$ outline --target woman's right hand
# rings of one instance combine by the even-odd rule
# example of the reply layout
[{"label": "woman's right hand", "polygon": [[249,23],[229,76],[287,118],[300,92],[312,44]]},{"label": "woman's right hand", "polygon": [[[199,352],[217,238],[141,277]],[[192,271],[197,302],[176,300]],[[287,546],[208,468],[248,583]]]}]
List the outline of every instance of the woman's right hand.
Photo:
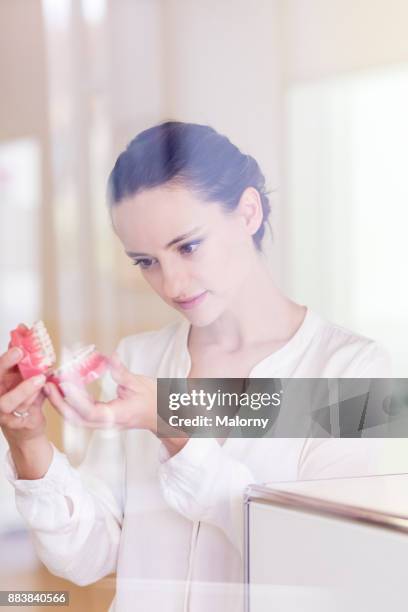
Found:
[{"label": "woman's right hand", "polygon": [[[46,420],[42,409],[45,398],[42,388],[45,382],[45,376],[37,376],[24,380],[16,366],[23,356],[21,349],[11,347],[7,352],[0,356],[0,426],[6,439],[9,444],[19,445],[38,437],[44,436],[46,424]],[[16,410],[22,413],[29,413],[24,417],[19,417],[12,413]]]}]

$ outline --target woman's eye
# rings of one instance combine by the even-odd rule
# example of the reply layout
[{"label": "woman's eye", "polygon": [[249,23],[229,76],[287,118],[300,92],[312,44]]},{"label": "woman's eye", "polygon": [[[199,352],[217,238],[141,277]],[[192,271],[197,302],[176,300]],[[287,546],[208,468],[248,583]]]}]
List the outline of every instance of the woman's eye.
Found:
[{"label": "woman's eye", "polygon": [[139,266],[143,269],[147,269],[151,267],[152,263],[152,260],[148,259],[137,259],[139,260],[134,260],[132,263],[132,265]]},{"label": "woman's eye", "polygon": [[184,254],[188,254],[192,253],[197,249],[201,242],[202,241],[197,241],[193,242],[187,243],[181,246],[180,247],[180,252]]}]

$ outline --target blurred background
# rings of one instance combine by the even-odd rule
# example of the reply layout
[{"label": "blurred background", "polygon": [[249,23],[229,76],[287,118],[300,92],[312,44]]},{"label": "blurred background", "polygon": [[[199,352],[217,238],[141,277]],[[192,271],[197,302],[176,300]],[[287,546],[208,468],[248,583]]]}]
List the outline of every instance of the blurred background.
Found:
[{"label": "blurred background", "polygon": [[[152,295],[111,231],[105,201],[106,178],[119,152],[140,131],[162,120],[172,119],[210,124],[259,161],[272,194],[273,239],[267,237],[267,256],[279,285],[294,299],[312,307],[328,318],[382,343],[392,355],[395,376],[406,377],[405,342],[408,324],[408,289],[405,281],[406,241],[408,214],[407,148],[408,138],[408,2],[402,0],[92,0],[0,0],[0,346],[5,350],[10,330],[20,321],[44,320],[58,350],[76,342],[93,343],[109,354],[123,335],[160,327],[178,316]],[[0,474],[0,589],[70,589],[72,610],[105,610],[113,594],[113,577],[81,589],[51,576],[36,560],[29,539],[15,510],[13,489]],[[63,424],[48,406],[47,413],[50,438],[76,463],[81,460],[88,434]],[[0,434],[0,453],[3,458],[7,444]]]}]

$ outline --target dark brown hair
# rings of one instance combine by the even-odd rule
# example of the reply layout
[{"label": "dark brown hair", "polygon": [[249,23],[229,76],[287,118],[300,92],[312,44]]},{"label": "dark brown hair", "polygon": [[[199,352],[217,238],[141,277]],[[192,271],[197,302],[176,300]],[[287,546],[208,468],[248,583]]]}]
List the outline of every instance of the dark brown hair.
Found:
[{"label": "dark brown hair", "polygon": [[270,211],[270,205],[265,185],[265,179],[256,160],[252,157],[244,154],[227,138],[208,126],[198,124],[169,121],[154,126],[138,134],[119,156],[109,177],[108,186],[108,198],[110,206],[118,205],[124,198],[132,196],[141,191],[168,183],[179,183],[195,192],[205,202],[217,202],[228,211],[235,209],[244,190],[250,186],[256,188],[262,201],[263,222],[253,237],[256,247],[260,250],[265,227]]}]

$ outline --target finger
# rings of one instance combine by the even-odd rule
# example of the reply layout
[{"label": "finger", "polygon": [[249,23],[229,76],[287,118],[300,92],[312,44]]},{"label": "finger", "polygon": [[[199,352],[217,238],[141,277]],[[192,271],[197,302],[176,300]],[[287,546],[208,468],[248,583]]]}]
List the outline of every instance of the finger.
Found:
[{"label": "finger", "polygon": [[33,405],[35,406],[40,405],[38,406],[42,406],[46,399],[46,396],[44,392],[44,388],[42,388],[36,397],[34,394],[34,398],[31,400]]},{"label": "finger", "polygon": [[14,367],[23,358],[24,354],[21,348],[13,347],[8,350],[7,352],[0,356],[0,377],[4,375],[7,371]]},{"label": "finger", "polygon": [[125,400],[134,398],[135,394],[135,392],[127,387],[121,385],[117,385],[116,392],[119,399]]},{"label": "finger", "polygon": [[75,410],[70,407],[61,394],[55,384],[51,383],[47,383],[44,390],[49,400],[52,405],[63,418],[69,422],[75,425],[84,425],[83,419],[78,414]]},{"label": "finger", "polygon": [[113,379],[117,384],[130,389],[137,390],[137,379],[136,375],[132,374],[121,361],[116,351],[112,356],[110,361],[111,367],[111,374]]},{"label": "finger", "polygon": [[86,392],[85,388],[79,387],[70,383],[64,383],[61,386],[66,398],[66,402],[74,409],[89,426],[98,427],[112,427],[115,423],[115,417],[114,412],[109,404],[104,402],[97,402]]},{"label": "finger", "polygon": [[0,413],[0,425],[7,428],[16,430],[17,429],[22,429],[27,427],[27,417],[23,418],[16,415],[12,413],[8,415]]},{"label": "finger", "polygon": [[14,388],[24,380],[17,368],[13,368],[4,374],[3,379],[0,379],[0,396],[6,392],[7,392]]},{"label": "finger", "polygon": [[107,402],[96,402],[96,408],[98,409],[99,419],[104,421],[105,424],[119,428],[126,427],[130,420],[134,421],[135,417],[134,415],[135,407],[134,403],[124,402],[123,399],[117,398]]},{"label": "finger", "polygon": [[60,387],[64,394],[66,403],[68,403],[71,407],[75,408],[80,415],[86,418],[86,417],[91,416],[95,408],[93,399],[88,395],[84,388],[81,388],[71,383],[61,383]]},{"label": "finger", "polygon": [[24,403],[25,408],[27,409],[33,406],[40,405],[42,404],[45,399],[45,396],[41,388],[40,390],[35,390],[33,394],[27,398],[27,399]]},{"label": "finger", "polygon": [[24,405],[20,405],[17,410],[22,414],[27,413],[24,418],[13,413],[6,413],[0,412],[0,425],[15,429],[21,429],[27,427],[30,423],[30,416],[34,416],[41,410],[42,402],[38,404],[38,399],[40,395],[44,397],[41,391],[37,392],[24,403]]},{"label": "finger", "polygon": [[20,405],[27,402],[45,383],[46,379],[44,375],[39,375],[26,380],[10,391],[0,397],[0,412],[8,414],[12,413]]},{"label": "finger", "polygon": [[83,410],[82,403],[85,401],[90,402],[89,397],[84,397],[85,394],[82,392],[82,397],[78,398],[82,390],[69,383],[61,384],[65,397],[63,397],[56,386],[51,383],[47,383],[46,388],[47,395],[55,409],[68,421],[74,424],[89,428],[96,428],[100,427],[105,428],[110,427],[114,424],[114,420],[112,410],[103,404],[98,408],[91,402],[91,411],[86,412],[86,414],[79,412],[78,408]]}]

